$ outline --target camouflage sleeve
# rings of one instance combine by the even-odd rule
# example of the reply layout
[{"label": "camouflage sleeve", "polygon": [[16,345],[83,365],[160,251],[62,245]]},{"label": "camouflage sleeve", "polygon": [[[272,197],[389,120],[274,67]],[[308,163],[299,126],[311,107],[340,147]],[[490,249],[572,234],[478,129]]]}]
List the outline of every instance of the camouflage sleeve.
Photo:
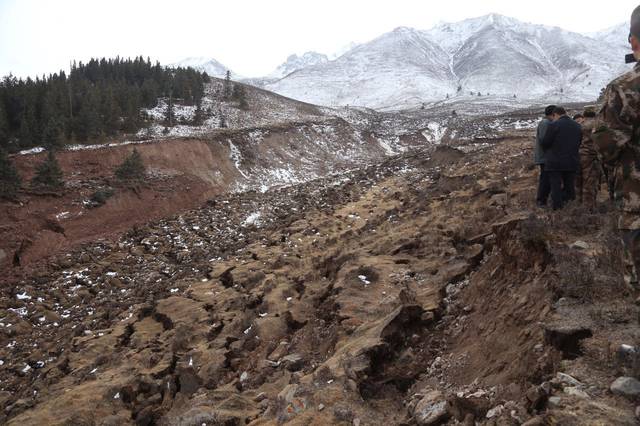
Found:
[{"label": "camouflage sleeve", "polygon": [[614,165],[624,150],[628,148],[631,142],[633,130],[633,125],[625,112],[628,107],[625,103],[626,98],[624,93],[618,85],[610,84],[605,91],[604,99],[604,103],[598,115],[594,132],[592,136],[594,143],[604,162],[610,165]]}]

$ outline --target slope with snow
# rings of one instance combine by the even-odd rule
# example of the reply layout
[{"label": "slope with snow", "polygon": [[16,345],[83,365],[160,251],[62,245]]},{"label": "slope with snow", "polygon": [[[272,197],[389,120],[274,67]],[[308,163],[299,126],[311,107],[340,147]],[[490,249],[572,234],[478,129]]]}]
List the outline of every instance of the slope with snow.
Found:
[{"label": "slope with snow", "polygon": [[624,48],[630,52],[628,40],[629,28],[629,23],[624,22],[601,31],[587,34],[587,36],[602,42],[608,43],[608,44]]},{"label": "slope with snow", "polygon": [[469,94],[508,96],[518,99],[525,103],[544,99],[563,102],[595,99],[603,86],[614,77],[629,68],[621,61],[627,50],[624,43],[611,43],[621,37],[621,26],[591,37],[556,28],[522,22],[505,16],[492,14],[455,23],[440,24],[428,31],[423,31],[402,27],[350,50],[335,60],[305,67],[277,81],[265,82],[265,88],[292,98],[323,105],[356,105],[382,109],[402,108]]},{"label": "slope with snow", "polygon": [[208,57],[190,57],[170,65],[172,67],[191,67],[199,71],[203,71],[212,77],[225,78],[227,71],[230,71],[233,78],[237,78],[241,77],[227,67],[216,60],[216,59]]},{"label": "slope with snow", "polygon": [[397,103],[419,102],[426,96],[436,98],[454,90],[454,79],[445,52],[436,44],[426,38],[417,30],[401,27],[370,42],[355,48],[333,61],[305,68],[294,73],[272,84],[268,84],[265,88],[292,98],[323,105],[344,105],[348,104],[375,107]]},{"label": "slope with snow", "polygon": [[287,60],[275,69],[268,77],[277,79],[282,78],[300,69],[311,66],[328,62],[328,59],[326,55],[320,53],[309,51],[300,56],[296,54],[291,55],[286,59]]}]

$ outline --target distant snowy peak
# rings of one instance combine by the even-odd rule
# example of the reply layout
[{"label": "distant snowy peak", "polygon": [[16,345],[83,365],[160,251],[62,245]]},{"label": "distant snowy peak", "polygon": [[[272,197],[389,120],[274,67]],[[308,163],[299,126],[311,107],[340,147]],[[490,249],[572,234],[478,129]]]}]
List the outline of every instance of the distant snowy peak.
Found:
[{"label": "distant snowy peak", "polygon": [[172,67],[191,67],[199,71],[203,71],[212,77],[225,78],[228,69],[231,73],[232,78],[237,79],[241,77],[222,64],[215,59],[210,57],[190,57],[170,65]]},{"label": "distant snowy peak", "polygon": [[629,48],[615,40],[626,40],[624,26],[618,26],[600,33],[588,36],[554,27],[529,23],[497,14],[491,14],[454,23],[441,23],[427,31],[404,27],[399,27],[372,40],[355,47],[334,60],[304,67],[274,82],[267,82],[265,88],[295,99],[322,105],[353,105],[384,109],[407,107],[430,101],[440,101],[453,97],[495,95],[527,100],[556,99],[563,102],[595,99],[607,82],[627,69],[621,59]]},{"label": "distant snowy peak", "polygon": [[612,45],[620,46],[629,47],[628,39],[629,29],[629,23],[624,22],[619,24],[601,31],[587,34],[591,38],[608,43]]},{"label": "distant snowy peak", "polygon": [[328,58],[327,55],[311,51],[309,51],[300,56],[293,54],[288,57],[285,62],[281,64],[278,68],[271,73],[268,77],[273,78],[282,78],[294,72],[303,68],[328,62]]}]

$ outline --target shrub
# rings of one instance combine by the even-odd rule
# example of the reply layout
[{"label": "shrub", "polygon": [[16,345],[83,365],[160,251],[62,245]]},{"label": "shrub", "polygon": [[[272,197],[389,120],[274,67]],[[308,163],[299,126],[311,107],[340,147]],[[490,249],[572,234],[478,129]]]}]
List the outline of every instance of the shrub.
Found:
[{"label": "shrub", "polygon": [[105,204],[108,199],[114,195],[113,189],[109,188],[101,189],[96,191],[92,194],[90,198],[90,202],[88,205],[89,208],[94,208],[99,207]]},{"label": "shrub", "polygon": [[114,173],[117,179],[121,181],[141,181],[145,178],[146,169],[141,156],[135,147],[133,151],[115,170]]},{"label": "shrub", "polygon": [[38,189],[58,190],[64,187],[63,174],[53,150],[49,150],[46,159],[36,167],[36,173],[31,182],[31,186]]}]

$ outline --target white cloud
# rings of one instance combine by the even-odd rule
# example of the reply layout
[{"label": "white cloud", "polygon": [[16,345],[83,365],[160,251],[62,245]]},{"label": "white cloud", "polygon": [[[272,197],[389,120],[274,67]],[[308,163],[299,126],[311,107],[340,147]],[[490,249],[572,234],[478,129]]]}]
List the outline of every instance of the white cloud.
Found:
[{"label": "white cloud", "polygon": [[212,56],[241,75],[256,76],[268,74],[290,54],[313,50],[329,54],[352,41],[364,42],[400,25],[426,29],[441,21],[454,21],[495,12],[529,22],[558,26],[573,31],[588,32],[602,29],[627,20],[637,2],[629,0],[618,0],[592,8],[583,1],[540,3],[531,1],[495,0],[491,1],[451,0],[444,2],[409,0],[324,0],[320,2],[293,0],[243,0],[209,1],[181,0],[177,1],[125,0],[100,1],[96,0],[0,0],[0,74],[35,75],[67,69],[71,60],[86,60],[91,57],[148,56],[163,63],[171,63],[189,56]]}]

